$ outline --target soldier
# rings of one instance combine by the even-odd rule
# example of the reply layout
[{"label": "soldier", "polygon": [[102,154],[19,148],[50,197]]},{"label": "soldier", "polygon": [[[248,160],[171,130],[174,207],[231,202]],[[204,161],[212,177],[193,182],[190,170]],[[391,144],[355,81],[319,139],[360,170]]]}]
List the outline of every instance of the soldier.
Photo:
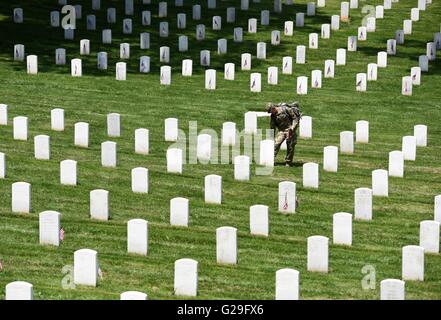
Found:
[{"label": "soldier", "polygon": [[271,120],[270,125],[271,129],[277,129],[278,131],[275,137],[275,144],[274,157],[276,158],[282,144],[286,139],[287,149],[287,154],[285,160],[287,166],[292,166],[294,154],[295,146],[297,143],[297,130],[301,116],[298,102],[294,102],[292,103],[281,103],[277,104],[269,103],[267,105],[267,112],[271,114]]}]

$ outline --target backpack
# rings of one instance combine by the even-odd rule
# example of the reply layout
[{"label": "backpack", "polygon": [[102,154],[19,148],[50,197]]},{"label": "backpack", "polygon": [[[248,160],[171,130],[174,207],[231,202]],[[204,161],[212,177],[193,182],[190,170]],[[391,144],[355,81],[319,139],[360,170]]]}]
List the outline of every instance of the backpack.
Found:
[{"label": "backpack", "polygon": [[[280,106],[284,107],[284,112],[292,119],[291,114],[285,109],[289,109],[288,108],[296,115],[297,119],[300,119],[302,116],[302,114],[298,106],[299,106],[297,102],[292,102],[294,103],[281,103]],[[292,120],[294,120],[293,118]]]}]

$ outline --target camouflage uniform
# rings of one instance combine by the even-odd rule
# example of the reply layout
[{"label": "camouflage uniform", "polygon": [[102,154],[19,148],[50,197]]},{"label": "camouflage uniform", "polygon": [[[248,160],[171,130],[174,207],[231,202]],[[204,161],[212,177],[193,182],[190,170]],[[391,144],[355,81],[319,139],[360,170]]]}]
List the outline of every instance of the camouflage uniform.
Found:
[{"label": "camouflage uniform", "polygon": [[[291,165],[293,161],[295,146],[297,143],[297,129],[299,124],[300,116],[294,112],[294,109],[288,106],[284,103],[282,103],[275,105],[278,110],[276,114],[271,114],[271,121],[270,125],[271,129],[277,129],[278,131],[275,137],[275,144],[274,157],[276,157],[278,153],[283,142],[286,140],[287,148],[287,154],[285,160],[287,164]],[[298,104],[294,104],[298,107]]]}]

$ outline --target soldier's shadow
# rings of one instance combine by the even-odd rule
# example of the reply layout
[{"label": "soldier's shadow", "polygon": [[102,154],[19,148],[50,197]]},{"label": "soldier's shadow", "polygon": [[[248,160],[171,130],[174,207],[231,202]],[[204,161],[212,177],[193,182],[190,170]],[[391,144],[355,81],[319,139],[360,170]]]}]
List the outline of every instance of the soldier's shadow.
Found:
[{"label": "soldier's shadow", "polygon": [[[305,162],[301,161],[294,161],[291,167],[301,167],[303,166]],[[286,163],[284,162],[277,162],[276,161],[275,166],[286,166]]]}]

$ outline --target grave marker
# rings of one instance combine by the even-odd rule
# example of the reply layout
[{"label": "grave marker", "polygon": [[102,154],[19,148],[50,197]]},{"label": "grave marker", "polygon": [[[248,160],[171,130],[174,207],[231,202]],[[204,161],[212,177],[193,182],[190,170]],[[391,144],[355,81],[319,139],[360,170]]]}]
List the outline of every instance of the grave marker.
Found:
[{"label": "grave marker", "polygon": [[309,162],[310,163],[305,163],[303,166],[303,187],[306,188],[311,188],[318,189],[319,185],[319,167],[317,163]]},{"label": "grave marker", "polygon": [[387,170],[379,169],[372,171],[372,192],[373,196],[379,196],[388,197],[388,179],[389,175]]},{"label": "grave marker", "polygon": [[132,187],[132,192],[137,193],[148,193],[149,186],[148,173],[148,169],[141,167],[136,168],[132,169],[131,173]]},{"label": "grave marker", "polygon": [[393,279],[385,279],[380,282],[380,299],[383,300],[405,300],[405,282],[401,280]]},{"label": "grave marker", "polygon": [[19,140],[26,141],[28,138],[28,118],[23,116],[18,116],[13,118],[13,136],[14,140]]},{"label": "grave marker", "polygon": [[276,287],[275,300],[299,300],[299,271],[292,269],[286,268],[284,269],[279,269],[276,273]]},{"label": "grave marker", "polygon": [[67,185],[76,186],[77,184],[77,162],[73,160],[64,160],[60,162],[60,184]]},{"label": "grave marker", "polygon": [[12,212],[17,213],[30,213],[31,209],[31,185],[26,182],[16,182],[12,184],[12,194],[11,198],[12,204]]},{"label": "grave marker", "polygon": [[27,282],[21,281],[13,281],[15,282],[8,283],[5,288],[5,300],[33,300],[33,285]]},{"label": "grave marker", "polygon": [[188,226],[189,214],[189,200],[185,198],[181,198],[177,197],[179,198],[174,198],[170,200],[170,224],[174,226],[181,226],[186,227]]},{"label": "grave marker", "polygon": [[30,55],[28,56],[27,57],[27,73],[30,74],[38,74],[38,57],[35,55]]},{"label": "grave marker", "polygon": [[340,152],[343,154],[353,154],[354,152],[354,133],[351,131],[342,131],[344,132],[340,132]]},{"label": "grave marker", "polygon": [[42,245],[48,245],[59,246],[60,240],[60,234],[59,236],[60,228],[60,213],[53,211],[44,211],[39,214],[39,243]]},{"label": "grave marker", "polygon": [[328,238],[323,236],[310,236],[307,240],[307,270],[311,272],[315,272],[328,273]]},{"label": "grave marker", "polygon": [[356,142],[359,143],[369,143],[369,122],[364,120],[360,120],[356,122]]},{"label": "grave marker", "polygon": [[217,204],[221,204],[222,200],[222,177],[217,175],[209,175],[205,177],[205,188],[204,186],[205,194],[205,202],[208,203]]},{"label": "grave marker", "polygon": [[163,85],[170,85],[171,83],[171,67],[169,66],[161,66],[160,71],[160,84]]},{"label": "grave marker", "polygon": [[393,152],[389,152],[389,169],[388,167],[389,176],[394,177],[403,177],[404,175],[404,155],[402,151],[391,151]]},{"label": "grave marker", "polygon": [[141,219],[130,219],[127,224],[127,249],[128,253],[136,254],[140,255],[147,256],[148,252],[148,221]]},{"label": "grave marker", "polygon": [[414,126],[414,135],[416,139],[416,145],[420,147],[424,147],[427,146],[427,126],[425,125],[420,124]]},{"label": "grave marker", "polygon": [[167,160],[167,172],[170,173],[177,173],[182,174],[183,158],[183,152],[181,149],[175,148],[169,148],[167,151],[167,156],[166,154]]},{"label": "grave marker", "polygon": [[89,124],[84,122],[79,122],[74,124],[74,142],[75,146],[85,147],[86,148],[88,147],[89,139]]},{"label": "grave marker", "polygon": [[278,211],[287,214],[291,214],[296,212],[296,204],[297,200],[296,193],[296,183],[288,181],[283,181],[279,183],[278,194]]},{"label": "grave marker", "polygon": [[175,261],[174,274],[174,294],[178,296],[188,296],[193,297],[197,296],[198,278],[198,262],[194,260],[190,259],[180,259]]},{"label": "grave marker", "polygon": [[430,220],[420,221],[420,244],[419,242],[420,247],[424,248],[424,253],[428,253],[437,254],[439,253],[440,233],[440,223],[437,221]]},{"label": "grave marker", "polygon": [[351,246],[352,244],[352,214],[347,213],[343,212],[333,214],[333,243],[335,244]]},{"label": "grave marker", "polygon": [[424,248],[420,246],[410,245],[402,247],[402,279],[412,281],[424,281]]},{"label": "grave marker", "polygon": [[216,255],[218,264],[233,265],[237,265],[237,229],[232,227],[221,227],[216,229]]},{"label": "grave marker", "polygon": [[261,74],[259,73],[251,73],[250,78],[250,91],[253,92],[261,92]]},{"label": "grave marker", "polygon": [[332,172],[337,172],[338,170],[338,147],[334,146],[326,146],[325,148],[324,146],[323,164],[323,168],[325,171]]},{"label": "grave marker", "polygon": [[402,139],[402,149],[403,155],[405,160],[415,161],[416,157],[416,150],[417,144],[416,137],[414,136],[404,136]]},{"label": "grave marker", "polygon": [[110,215],[109,212],[109,192],[105,190],[101,189],[97,189],[90,192],[90,215],[92,219],[107,221]]},{"label": "grave marker", "polygon": [[372,190],[368,188],[357,188],[359,189],[355,189],[354,196],[355,194],[354,203],[354,207],[355,219],[358,220],[372,220]]},{"label": "grave marker", "polygon": [[38,135],[34,137],[34,155],[36,159],[41,160],[49,160],[50,158],[50,137],[46,135]]},{"label": "grave marker", "polygon": [[250,207],[250,234],[252,235],[263,236],[268,237],[269,231],[268,206],[262,205],[254,205]]},{"label": "grave marker", "polygon": [[89,249],[81,249],[74,252],[74,284],[78,285],[91,286],[96,287],[97,283],[98,261],[97,252],[93,250]]}]

